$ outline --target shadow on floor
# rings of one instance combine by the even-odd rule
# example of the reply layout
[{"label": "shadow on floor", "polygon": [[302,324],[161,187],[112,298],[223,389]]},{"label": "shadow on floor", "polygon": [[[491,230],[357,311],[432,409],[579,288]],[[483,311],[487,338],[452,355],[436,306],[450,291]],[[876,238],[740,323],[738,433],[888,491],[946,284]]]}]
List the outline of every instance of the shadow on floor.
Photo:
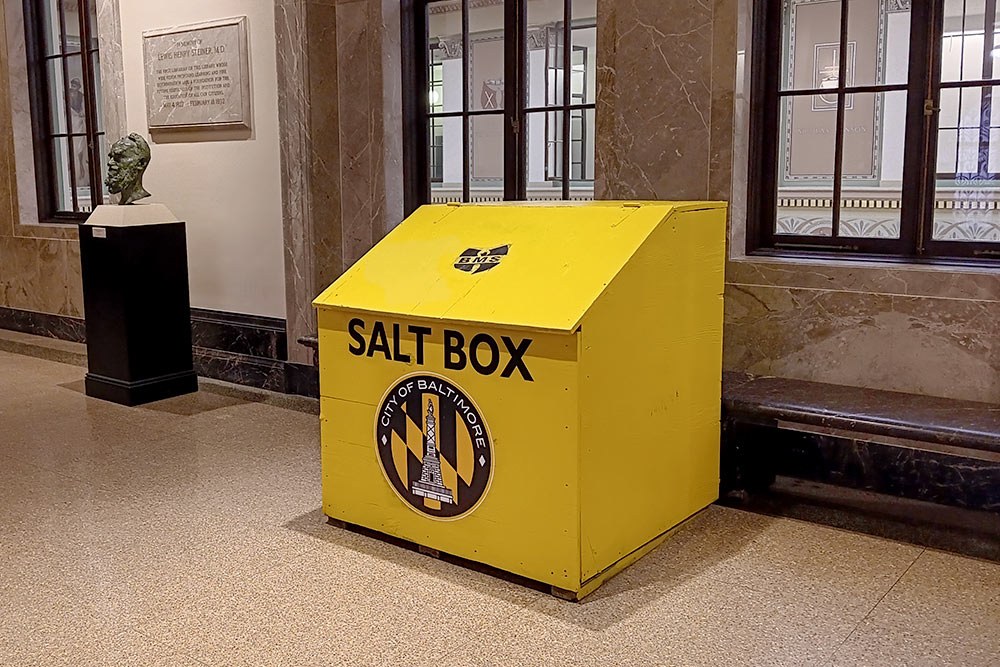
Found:
[{"label": "shadow on floor", "polygon": [[687,531],[699,532],[711,528],[711,521],[705,521],[704,513],[694,516],[662,545],[609,581],[582,602],[569,602],[550,596],[550,586],[484,564],[445,554],[435,557],[420,552],[417,544],[357,526],[330,524],[321,507],[286,522],[283,527],[406,569],[420,572],[485,595],[517,603],[511,587],[500,585],[499,580],[544,593],[544,597],[531,604],[535,610],[562,621],[588,630],[601,631],[627,620],[655,601],[668,595],[674,587],[734,555],[776,520],[769,517],[756,517],[754,529],[711,541],[717,548],[685,560],[684,567],[674,567],[669,550],[673,540],[682,539]]},{"label": "shadow on floor", "polygon": [[872,492],[782,477],[778,477],[774,484],[765,492],[753,494],[742,502],[728,502],[724,503],[761,514],[792,518],[874,536],[988,560],[1000,562],[1000,513],[974,510],[885,495]]},{"label": "shadow on floor", "polygon": [[[221,409],[233,407],[247,403],[264,401],[259,392],[246,391],[245,395],[235,396],[236,392],[228,391],[220,392],[216,386],[203,383],[198,392],[132,407],[135,410],[149,410],[181,416],[193,416]],[[58,385],[61,387],[82,394],[86,393],[84,379]]]}]

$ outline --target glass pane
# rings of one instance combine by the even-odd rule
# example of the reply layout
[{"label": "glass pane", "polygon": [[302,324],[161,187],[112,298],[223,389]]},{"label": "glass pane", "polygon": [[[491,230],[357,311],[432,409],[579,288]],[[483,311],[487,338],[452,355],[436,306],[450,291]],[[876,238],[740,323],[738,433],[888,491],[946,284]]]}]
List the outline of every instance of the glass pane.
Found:
[{"label": "glass pane", "polygon": [[87,9],[90,32],[91,37],[90,42],[90,49],[99,49],[98,31],[97,27],[98,25],[96,5],[97,5],[97,0],[84,0]]},{"label": "glass pane", "polygon": [[69,107],[72,133],[83,133],[87,132],[86,117],[86,100],[83,82],[82,56],[78,55],[66,57],[68,81],[66,96],[66,101]]},{"label": "glass pane", "polygon": [[959,174],[977,174],[979,170],[980,138],[980,132],[978,128],[975,129],[961,129],[958,133],[957,167],[956,172]]},{"label": "glass pane", "polygon": [[845,125],[844,162],[839,233],[843,237],[886,238],[899,238],[905,132],[905,124],[897,120],[906,116],[906,90],[885,93],[854,93],[854,111],[848,114],[848,121]]},{"label": "glass pane", "polygon": [[59,3],[62,8],[64,24],[63,45],[63,53],[77,53],[81,51],[81,27],[78,3],[74,0],[69,1],[63,0]]},{"label": "glass pane", "polygon": [[937,170],[939,177],[956,174],[957,169],[958,141],[958,129],[942,129],[939,131],[937,161]]},{"label": "glass pane", "polygon": [[[463,163],[462,119],[458,117],[447,118],[431,119],[429,131],[430,132],[429,173],[431,177],[431,203],[443,203],[451,201],[462,201]],[[436,179],[438,173],[440,178]]]},{"label": "glass pane", "polygon": [[[941,241],[978,242],[1000,243],[1000,129],[993,127],[995,118],[1000,119],[993,111],[993,107],[1000,103],[995,87],[968,87],[960,88],[961,93],[950,90],[942,91],[942,115],[938,138],[936,162],[937,174],[934,208],[933,239]],[[955,99],[959,100],[957,113],[958,127],[954,126],[955,114]]]},{"label": "glass pane", "polygon": [[[428,80],[431,84],[429,106],[440,111],[462,111],[462,5],[460,1],[449,0],[445,2],[433,2],[428,4],[428,61],[429,65]],[[441,82],[435,87],[434,81]]]},{"label": "glass pane", "polygon": [[580,0],[574,0],[572,7],[573,16],[571,37],[573,51],[571,57],[572,76],[571,84],[572,104],[581,103],[594,103],[596,99],[596,71],[597,49],[596,2],[588,2]]},{"label": "glass pane", "polygon": [[933,239],[943,241],[1000,243],[1000,213],[996,188],[995,184],[976,179],[959,182],[957,188],[939,188],[935,204]]},{"label": "glass pane", "polygon": [[443,119],[437,118],[431,118],[429,128],[429,178],[432,183],[439,183],[443,181]]},{"label": "glass pane", "polygon": [[[558,120],[562,113],[553,111],[529,113],[527,119],[528,132],[527,143],[527,158],[528,162],[527,179],[527,200],[562,200],[562,185],[559,171],[561,164],[561,133],[554,129],[558,124]],[[560,138],[557,143],[555,136]]]},{"label": "glass pane", "polygon": [[883,0],[851,0],[849,5],[848,38],[848,81],[854,81],[852,85],[863,86],[883,84],[906,84],[908,76],[910,18],[910,10],[889,12]]},{"label": "glass pane", "polygon": [[87,212],[92,211],[92,200],[90,182],[89,151],[86,137],[74,137],[72,141],[75,182],[78,204],[78,211]]},{"label": "glass pane", "polygon": [[1000,173],[1000,128],[990,128],[989,133],[988,159],[987,164],[988,172],[993,174]]},{"label": "glass pane", "polygon": [[74,212],[70,171],[70,159],[69,138],[54,138],[53,143],[53,153],[54,181],[56,200],[56,207],[58,212]]},{"label": "glass pane", "polygon": [[61,31],[61,25],[58,10],[58,6],[61,0],[42,0],[41,4],[41,13],[44,47],[46,55],[54,55],[62,52]]},{"label": "glass pane", "polygon": [[592,200],[594,196],[595,133],[595,123],[596,115],[594,109],[580,110],[582,135],[580,143],[582,150],[582,162],[579,173],[575,174],[571,186],[570,198],[574,200]]},{"label": "glass pane", "polygon": [[504,130],[503,115],[492,115],[475,116],[470,119],[470,202],[494,201],[502,201],[504,197],[503,187],[504,183]]},{"label": "glass pane", "polygon": [[469,12],[469,43],[470,53],[468,59],[470,88],[469,93],[469,108],[473,110],[498,110],[503,108],[504,80],[505,71],[504,54],[504,6],[502,2],[471,4]]},{"label": "glass pane", "polygon": [[67,117],[66,90],[63,68],[63,62],[61,58],[47,60],[47,81],[50,115],[50,121],[53,134],[64,134],[68,132]]},{"label": "glass pane", "polygon": [[[971,81],[994,76],[995,62],[998,52],[994,56],[994,51],[998,43],[995,26],[996,16],[986,17],[987,0],[945,0],[944,34],[942,56],[942,81]],[[990,26],[994,33],[987,40],[986,26]]]},{"label": "glass pane", "polygon": [[527,0],[527,80],[526,103],[528,107],[543,107],[563,104],[564,95],[563,82],[564,4],[563,0]]},{"label": "glass pane", "polygon": [[[783,13],[783,65],[782,90],[801,90],[817,88],[836,88],[839,84],[841,3],[834,1],[802,3],[785,2]],[[848,64],[855,60],[855,47],[850,47],[848,55]],[[853,72],[848,69],[847,85],[852,85]]]},{"label": "glass pane", "polygon": [[[875,83],[898,84],[907,84],[909,73],[909,58],[911,23],[910,3],[895,3],[906,8],[885,13],[880,19],[884,21],[884,52],[883,61],[879,63],[881,69],[876,75]],[[853,19],[849,28],[849,41],[855,37]],[[856,3],[852,1],[850,10],[852,17]],[[868,0],[874,4],[882,5],[891,3],[876,2]],[[859,73],[858,82],[862,78]]]},{"label": "glass pane", "polygon": [[782,139],[778,168],[777,216],[775,223],[775,234],[830,236],[832,232],[832,205],[836,133],[837,129],[836,109],[814,108],[813,96],[795,96],[782,99],[781,118]]},{"label": "glass pane", "polygon": [[983,89],[978,87],[961,88],[959,113],[960,127],[978,129],[981,123],[983,98]]},{"label": "glass pane", "polygon": [[960,88],[942,89],[941,94],[939,120],[939,129],[957,129],[959,125],[960,109]]}]

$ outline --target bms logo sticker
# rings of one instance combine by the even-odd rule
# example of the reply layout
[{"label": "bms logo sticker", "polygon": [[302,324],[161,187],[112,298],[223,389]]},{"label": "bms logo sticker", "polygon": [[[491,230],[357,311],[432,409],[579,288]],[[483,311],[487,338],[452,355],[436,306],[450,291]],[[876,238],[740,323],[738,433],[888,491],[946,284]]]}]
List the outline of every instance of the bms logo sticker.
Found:
[{"label": "bms logo sticker", "polygon": [[385,477],[396,493],[406,504],[419,513],[435,519],[457,519],[473,511],[483,499],[491,483],[493,464],[492,442],[487,427],[477,406],[457,385],[438,375],[418,374],[404,377],[391,387],[382,400],[376,419],[376,445],[380,464]]},{"label": "bms logo sticker", "polygon": [[473,274],[487,271],[497,266],[501,261],[509,252],[510,244],[486,250],[471,248],[462,253],[456,261],[454,265],[456,269]]}]

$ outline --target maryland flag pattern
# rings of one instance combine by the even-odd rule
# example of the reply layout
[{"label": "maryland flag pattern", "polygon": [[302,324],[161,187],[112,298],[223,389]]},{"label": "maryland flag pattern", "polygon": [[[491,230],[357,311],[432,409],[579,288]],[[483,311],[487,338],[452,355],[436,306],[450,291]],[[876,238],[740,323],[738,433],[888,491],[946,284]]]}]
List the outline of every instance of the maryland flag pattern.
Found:
[{"label": "maryland flag pattern", "polygon": [[403,501],[421,514],[438,519],[454,519],[462,517],[476,508],[487,492],[491,481],[493,464],[492,442],[486,425],[476,405],[459,387],[445,378],[428,373],[403,377],[391,387],[381,402],[376,419],[376,445],[382,470],[388,482]]}]

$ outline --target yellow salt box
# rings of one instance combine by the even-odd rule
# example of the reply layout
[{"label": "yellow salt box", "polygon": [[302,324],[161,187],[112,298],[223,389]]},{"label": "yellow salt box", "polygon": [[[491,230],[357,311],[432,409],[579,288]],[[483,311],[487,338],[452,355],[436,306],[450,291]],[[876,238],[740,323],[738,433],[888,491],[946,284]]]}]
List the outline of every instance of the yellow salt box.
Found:
[{"label": "yellow salt box", "polygon": [[559,204],[429,205],[417,210],[317,298],[320,350],[323,509],[327,517],[407,540],[431,550],[482,563],[550,586],[554,594],[578,600],[659,544],[676,527],[718,497],[720,407],[726,207],[718,202],[596,202]]}]

